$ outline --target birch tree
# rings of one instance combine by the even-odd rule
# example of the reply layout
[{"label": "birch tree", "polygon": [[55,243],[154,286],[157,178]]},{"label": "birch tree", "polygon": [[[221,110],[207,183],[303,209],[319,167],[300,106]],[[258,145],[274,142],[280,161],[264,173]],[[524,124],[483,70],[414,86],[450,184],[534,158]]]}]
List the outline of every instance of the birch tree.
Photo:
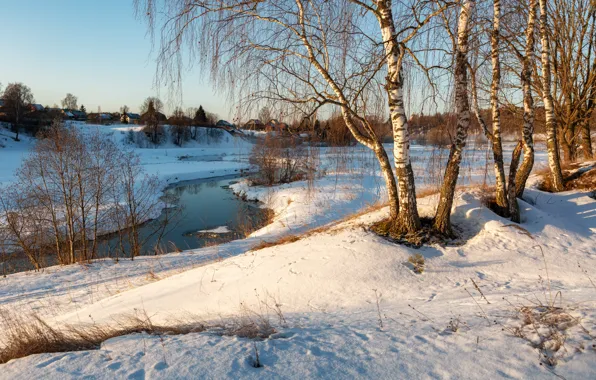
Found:
[{"label": "birch tree", "polygon": [[468,58],[470,27],[470,20],[475,4],[475,0],[462,0],[460,7],[460,12],[457,25],[457,44],[455,48],[454,73],[455,87],[455,103],[457,118],[457,125],[456,138],[450,149],[449,159],[446,167],[438,205],[434,221],[434,228],[439,232],[448,236],[453,235],[450,218],[463,150],[465,146],[470,122],[470,109],[468,87]]},{"label": "birch tree", "polygon": [[554,111],[551,81],[552,76],[551,65],[551,59],[549,35],[548,24],[547,0],[539,0],[540,14],[541,59],[542,67],[542,97],[545,109],[546,121],[547,144],[548,162],[551,173],[552,184],[554,191],[563,191],[564,185],[560,161],[559,146],[557,136],[557,129]]},{"label": "birch tree", "polygon": [[532,66],[535,44],[535,27],[537,11],[537,0],[530,0],[526,31],[525,36],[525,49],[524,54],[518,54],[522,62],[522,68],[520,76],[522,86],[523,98],[523,108],[524,106],[522,133],[523,159],[518,171],[515,179],[516,187],[516,196],[521,197],[524,191],[526,182],[532,170],[534,163],[534,143],[533,139],[535,114],[533,97],[532,92]]},{"label": "birch tree", "polygon": [[[167,83],[180,83],[182,60],[185,52],[212,70],[212,81],[215,87],[227,86],[229,94],[239,100],[240,108],[248,111],[262,104],[283,104],[290,109],[285,113],[309,117],[322,107],[332,107],[339,109],[347,127],[356,140],[374,152],[386,183],[391,217],[398,231],[408,234],[419,230],[420,222],[416,205],[414,180],[410,161],[408,124],[404,103],[404,61],[411,51],[408,46],[424,29],[434,17],[451,4],[446,2],[412,0],[394,3],[390,0],[356,0],[316,1],[312,0],[248,1],[215,0],[191,2],[180,0],[165,2],[145,0],[137,2],[137,10],[148,22],[153,32],[161,14],[165,14],[160,27],[160,46],[158,60],[158,76]],[[394,141],[394,157],[397,179],[381,140],[366,117],[368,109],[379,102],[385,102],[391,117]]]},{"label": "birch tree", "polygon": [[501,5],[500,0],[493,0],[493,14],[492,29],[490,35],[490,43],[491,49],[490,53],[492,66],[492,78],[490,90],[490,100],[492,125],[490,130],[482,116],[479,107],[476,80],[477,67],[471,77],[472,87],[473,105],[474,113],[492,147],[496,190],[495,198],[497,206],[502,210],[506,211],[509,210],[509,200],[507,194],[504,165],[501,132],[501,125],[499,93],[501,82],[500,41],[500,35]]}]

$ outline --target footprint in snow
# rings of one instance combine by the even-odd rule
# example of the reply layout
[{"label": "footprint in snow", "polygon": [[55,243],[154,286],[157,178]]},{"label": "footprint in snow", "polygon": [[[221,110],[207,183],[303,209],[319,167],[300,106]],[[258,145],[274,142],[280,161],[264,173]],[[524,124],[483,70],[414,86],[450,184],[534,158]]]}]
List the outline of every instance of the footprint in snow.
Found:
[{"label": "footprint in snow", "polygon": [[168,364],[165,362],[162,361],[155,364],[154,369],[160,371],[165,369],[168,368]]},{"label": "footprint in snow", "polygon": [[144,380],[145,378],[145,373],[144,369],[140,369],[130,374],[127,378],[127,379],[134,380]]},{"label": "footprint in snow", "polygon": [[111,363],[111,364],[107,366],[107,368],[114,371],[119,369],[122,365],[122,363],[118,362],[114,362],[116,363]]}]

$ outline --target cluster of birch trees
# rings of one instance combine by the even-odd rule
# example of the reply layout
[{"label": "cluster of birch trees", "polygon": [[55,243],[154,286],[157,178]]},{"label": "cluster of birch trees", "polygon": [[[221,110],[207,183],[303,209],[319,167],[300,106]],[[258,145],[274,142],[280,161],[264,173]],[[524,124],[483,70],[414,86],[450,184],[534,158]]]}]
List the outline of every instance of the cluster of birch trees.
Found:
[{"label": "cluster of birch trees", "polygon": [[[472,117],[477,118],[492,146],[496,184],[496,199],[501,212],[519,221],[517,198],[521,196],[534,162],[533,124],[536,102],[545,108],[549,164],[554,190],[562,190],[564,185],[559,154],[560,145],[570,144],[575,148],[564,156],[575,159],[580,144],[584,157],[592,157],[589,123],[596,95],[596,57],[594,39],[595,3],[589,0],[301,0],[170,0],[136,0],[137,12],[159,36],[158,77],[166,83],[177,83],[186,58],[195,58],[211,71],[211,79],[216,87],[227,87],[240,104],[249,107],[260,101],[287,106],[296,114],[307,118],[325,108],[340,111],[347,127],[356,140],[373,151],[380,165],[386,185],[394,230],[405,235],[417,233],[421,227],[416,201],[415,182],[411,164],[407,101],[426,102],[412,85],[414,76],[422,77],[456,116],[457,124],[446,165],[433,227],[439,234],[452,235],[450,219],[462,158]],[[520,143],[512,156],[508,178],[505,173],[499,110],[512,104],[523,104],[523,124],[519,126]],[[393,135],[393,165],[367,115],[381,106],[390,118]],[[480,92],[488,95],[491,116],[484,120],[480,110]]]},{"label": "cluster of birch trees", "polygon": [[[145,173],[136,154],[130,151],[122,150],[110,137],[98,132],[82,132],[74,127],[66,127],[56,120],[52,126],[41,134],[34,148],[17,172],[17,181],[13,184],[0,188],[0,247],[1,251],[22,254],[37,270],[48,263],[70,264],[94,259],[109,253],[100,251],[100,240],[102,235],[116,231],[117,242],[110,253],[116,256],[138,256],[148,235],[140,232],[141,224],[159,215],[164,205],[157,197],[161,190],[161,184],[156,176]],[[159,233],[165,226],[156,224],[154,233]]]}]

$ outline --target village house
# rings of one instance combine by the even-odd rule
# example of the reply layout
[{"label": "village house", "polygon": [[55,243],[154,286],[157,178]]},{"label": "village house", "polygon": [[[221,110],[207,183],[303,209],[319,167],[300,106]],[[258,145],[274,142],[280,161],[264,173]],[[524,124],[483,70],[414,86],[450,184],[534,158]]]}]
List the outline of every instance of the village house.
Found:
[{"label": "village house", "polygon": [[129,124],[139,124],[141,117],[139,114],[133,113],[126,113],[121,115],[120,119],[122,123]]},{"label": "village house", "polygon": [[288,124],[279,121],[279,120],[275,119],[271,119],[265,126],[265,130],[269,132],[285,133],[289,132],[289,129]]},{"label": "village house", "polygon": [[243,129],[251,131],[261,131],[265,130],[265,124],[261,121],[258,119],[251,119],[243,125]]}]

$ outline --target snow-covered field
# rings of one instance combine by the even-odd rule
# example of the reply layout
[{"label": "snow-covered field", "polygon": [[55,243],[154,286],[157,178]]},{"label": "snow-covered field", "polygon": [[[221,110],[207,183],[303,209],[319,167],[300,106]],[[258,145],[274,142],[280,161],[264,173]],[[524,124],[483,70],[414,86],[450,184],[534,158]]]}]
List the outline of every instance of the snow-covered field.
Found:
[{"label": "snow-covered field", "polygon": [[[224,132],[220,140],[206,139],[201,143],[190,141],[181,148],[170,142],[165,143],[157,148],[140,148],[126,144],[128,129],[138,130],[142,127],[115,124],[108,126],[79,123],[72,123],[83,132],[93,132],[98,131],[109,136],[121,144],[132,148],[139,156],[147,172],[151,174],[158,174],[160,178],[169,183],[187,180],[221,176],[239,173],[242,170],[248,169],[247,157],[253,144]],[[0,127],[0,141],[5,147],[0,149],[0,185],[13,181],[15,172],[33,145],[35,140],[27,136],[22,136],[22,142],[14,142],[12,133]],[[193,157],[193,161],[179,159],[182,157]],[[199,130],[204,134],[204,130]]]},{"label": "snow-covered field", "polygon": [[[546,378],[589,379],[596,373],[596,288],[591,281],[596,280],[596,201],[583,192],[569,192],[555,195],[528,188],[523,204],[521,230],[482,206],[475,189],[458,193],[453,219],[461,239],[451,246],[435,245],[418,249],[395,245],[369,232],[365,226],[387,214],[385,207],[342,222],[288,244],[251,251],[262,239],[272,240],[336,221],[384,199],[383,185],[371,155],[356,148],[342,149],[322,148],[321,165],[325,174],[313,184],[298,182],[266,189],[237,184],[234,190],[260,200],[275,210],[275,222],[247,238],[215,247],[115,263],[107,260],[87,265],[49,268],[40,273],[19,273],[0,280],[0,307],[25,315],[35,313],[53,324],[111,324],[120,316],[142,311],[161,324],[179,316],[191,315],[208,322],[246,314],[267,317],[278,332],[266,339],[257,341],[207,332],[173,336],[135,334],[107,340],[98,350],[34,355],[0,365],[0,378],[98,378],[370,378],[470,378]],[[147,169],[171,181],[228,174],[227,170],[245,168],[250,144],[232,139],[226,145],[138,150]],[[552,300],[572,317],[556,367],[543,365],[539,351],[514,333],[521,322],[519,308],[547,304]],[[432,152],[421,148],[412,154],[420,188],[433,185]],[[482,182],[487,174],[483,151],[471,151],[461,175],[469,182]],[[0,159],[19,160],[32,142],[26,141],[17,147],[11,143],[0,150]],[[213,162],[178,161],[179,155],[211,157],[218,154],[224,167],[210,166]],[[419,199],[420,213],[429,217],[435,211],[436,195]],[[425,272],[416,275],[407,261],[416,252],[425,257]],[[256,348],[263,368],[252,367]],[[12,179],[1,167],[0,182]]]}]

